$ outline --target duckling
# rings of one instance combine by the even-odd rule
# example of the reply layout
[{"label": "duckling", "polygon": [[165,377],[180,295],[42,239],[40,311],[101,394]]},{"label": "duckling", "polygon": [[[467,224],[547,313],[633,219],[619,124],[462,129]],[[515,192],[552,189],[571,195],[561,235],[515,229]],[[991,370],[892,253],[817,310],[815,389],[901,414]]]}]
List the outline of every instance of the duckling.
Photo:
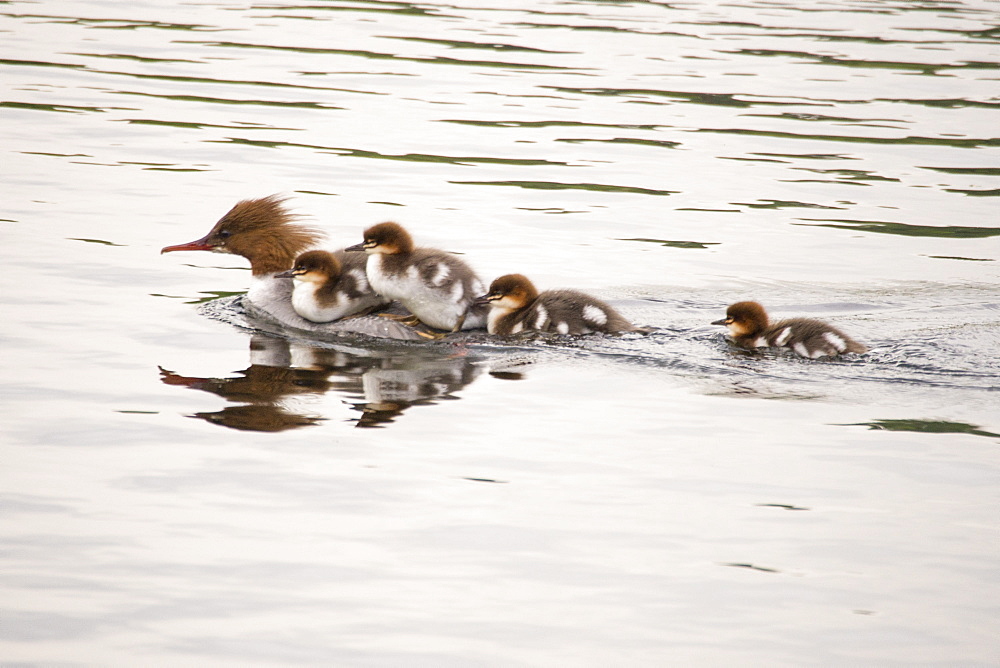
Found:
[{"label": "duckling", "polygon": [[526,331],[554,332],[561,334],[586,334],[595,332],[612,333],[636,331],[649,332],[647,328],[636,327],[609,305],[598,299],[574,290],[550,290],[539,293],[529,279],[519,274],[509,274],[493,280],[488,293],[478,298],[476,302],[490,306],[487,324],[488,333],[496,335],[508,335]]},{"label": "duckling", "polygon": [[451,254],[441,250],[415,247],[411,236],[402,226],[393,222],[383,222],[365,230],[363,242],[347,248],[346,251],[365,251],[368,255],[366,267],[368,281],[375,292],[388,299],[395,299],[404,306],[422,323],[433,328],[455,332],[465,329],[481,328],[485,325],[486,308],[474,303],[476,295],[484,291],[483,283],[465,262]]},{"label": "duckling", "polygon": [[363,313],[388,303],[386,299],[374,293],[369,286],[364,268],[358,266],[344,272],[341,261],[332,253],[315,249],[299,255],[291,270],[275,274],[276,278],[294,278],[294,284],[291,301],[295,311],[305,319],[318,323],[328,322]]},{"label": "duckling", "polygon": [[825,356],[834,357],[843,353],[865,353],[868,348],[827,323],[815,319],[799,318],[786,319],[770,325],[764,306],[754,301],[744,301],[732,304],[726,310],[727,317],[710,324],[726,326],[736,344],[744,348],[772,347],[789,348],[802,357],[813,359]]}]

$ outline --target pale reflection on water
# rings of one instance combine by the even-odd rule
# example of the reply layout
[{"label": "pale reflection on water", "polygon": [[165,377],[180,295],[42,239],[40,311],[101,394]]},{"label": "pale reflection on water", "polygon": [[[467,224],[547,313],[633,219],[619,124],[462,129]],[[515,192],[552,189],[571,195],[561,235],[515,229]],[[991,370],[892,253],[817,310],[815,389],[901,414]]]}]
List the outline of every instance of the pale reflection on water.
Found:
[{"label": "pale reflection on water", "polygon": [[470,359],[466,351],[450,352],[416,347],[395,349],[332,347],[303,344],[264,334],[254,334],[250,341],[250,366],[233,376],[224,378],[204,378],[181,375],[161,368],[161,378],[164,383],[212,393],[239,405],[226,407],[217,412],[198,412],[193,417],[234,429],[275,432],[315,425],[325,418],[321,415],[300,413],[286,400],[300,395],[319,395],[332,392],[342,396],[360,415],[355,421],[357,427],[377,427],[392,422],[412,406],[430,405],[452,398],[454,393],[472,382],[483,369]]},{"label": "pale reflection on water", "polygon": [[[996,2],[521,2],[125,3],[102,0],[13,0],[2,8],[0,261],[0,395],[0,656],[6,665],[407,665],[996,666],[998,531],[998,259],[1000,11]],[[493,341],[402,347],[352,340],[311,341],[277,333],[217,308],[248,288],[246,262],[227,256],[157,256],[160,247],[202,233],[237,200],[278,193],[343,247],[373,223],[395,218],[426,243],[460,253],[486,278],[520,271],[542,288],[575,287],[609,299],[631,320],[660,328],[649,337]],[[820,363],[730,348],[710,322],[743,298],[761,300],[775,316],[814,316],[833,321],[873,349],[864,357]]]}]

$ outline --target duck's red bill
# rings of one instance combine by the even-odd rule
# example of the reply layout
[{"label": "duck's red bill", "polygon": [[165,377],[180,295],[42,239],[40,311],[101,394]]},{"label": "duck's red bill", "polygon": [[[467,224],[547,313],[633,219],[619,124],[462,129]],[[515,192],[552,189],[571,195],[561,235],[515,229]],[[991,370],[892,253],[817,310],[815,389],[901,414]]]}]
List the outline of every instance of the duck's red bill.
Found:
[{"label": "duck's red bill", "polygon": [[183,244],[169,246],[165,247],[161,250],[161,254],[168,252],[179,251],[210,251],[214,250],[213,246],[206,243],[204,239],[200,239],[195,241]]}]

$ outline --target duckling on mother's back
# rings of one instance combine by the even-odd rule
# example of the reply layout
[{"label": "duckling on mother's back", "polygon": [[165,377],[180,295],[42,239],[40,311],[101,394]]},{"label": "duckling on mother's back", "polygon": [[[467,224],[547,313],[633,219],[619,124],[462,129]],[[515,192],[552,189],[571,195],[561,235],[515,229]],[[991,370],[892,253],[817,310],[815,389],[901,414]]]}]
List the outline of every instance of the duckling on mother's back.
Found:
[{"label": "duckling on mother's back", "polygon": [[294,310],[302,317],[317,323],[329,322],[365,312],[389,302],[375,293],[369,287],[364,267],[355,267],[344,270],[342,263],[334,253],[321,250],[312,250],[297,256],[292,270],[276,274],[276,278],[294,278],[294,286],[291,299]]},{"label": "duckling on mother's back", "polygon": [[363,242],[345,249],[349,251],[365,251],[368,255],[366,268],[369,283],[377,293],[389,299],[397,300],[422,322],[434,328],[452,331],[479,328],[485,325],[485,309],[474,304],[476,296],[483,291],[483,283],[466,263],[451,253],[436,249],[415,247],[411,236],[402,226],[393,222],[383,222],[365,230]]}]

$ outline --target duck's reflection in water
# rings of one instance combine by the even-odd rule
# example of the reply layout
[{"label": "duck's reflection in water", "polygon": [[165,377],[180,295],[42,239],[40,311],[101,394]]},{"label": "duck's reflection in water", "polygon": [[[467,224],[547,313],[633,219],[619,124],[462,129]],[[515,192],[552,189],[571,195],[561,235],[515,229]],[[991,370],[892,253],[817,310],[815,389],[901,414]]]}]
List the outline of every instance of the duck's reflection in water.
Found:
[{"label": "duck's reflection in water", "polygon": [[295,405],[294,398],[336,392],[359,416],[354,420],[357,427],[377,427],[390,423],[411,406],[432,405],[442,400],[456,399],[453,393],[471,383],[484,368],[470,359],[463,348],[413,347],[384,349],[341,346],[323,347],[291,342],[280,338],[255,333],[250,340],[250,366],[229,378],[209,378],[185,376],[160,368],[162,382],[169,385],[178,385],[213,393],[235,404],[214,412],[201,412],[191,416],[234,429],[269,432],[276,432],[314,425],[326,419],[323,415],[302,412],[302,408]]}]

